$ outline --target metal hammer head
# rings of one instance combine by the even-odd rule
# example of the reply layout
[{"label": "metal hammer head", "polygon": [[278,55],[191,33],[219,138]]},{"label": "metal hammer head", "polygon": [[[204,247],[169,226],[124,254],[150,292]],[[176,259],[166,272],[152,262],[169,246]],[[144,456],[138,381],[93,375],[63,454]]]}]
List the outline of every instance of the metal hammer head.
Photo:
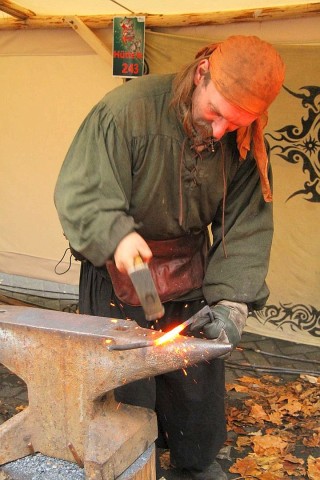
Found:
[{"label": "metal hammer head", "polygon": [[151,273],[147,264],[143,262],[141,258],[137,257],[135,261],[135,266],[128,272],[142,306],[147,320],[151,321],[160,318],[164,315],[164,308],[161,302],[153,279]]}]

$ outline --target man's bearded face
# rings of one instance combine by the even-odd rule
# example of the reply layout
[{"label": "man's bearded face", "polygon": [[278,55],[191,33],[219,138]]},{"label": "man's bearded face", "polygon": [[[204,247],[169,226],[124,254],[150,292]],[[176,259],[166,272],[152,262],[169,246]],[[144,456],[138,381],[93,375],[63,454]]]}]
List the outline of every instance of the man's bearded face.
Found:
[{"label": "man's bearded face", "polygon": [[192,115],[193,125],[197,134],[196,138],[200,142],[200,138],[204,143],[209,139],[220,140],[226,133],[234,131],[241,127],[245,127],[251,124],[258,116],[247,112],[237,106],[233,105],[226,101],[224,97],[218,92],[212,81],[206,82],[203,75],[200,81],[195,87],[192,98]]}]

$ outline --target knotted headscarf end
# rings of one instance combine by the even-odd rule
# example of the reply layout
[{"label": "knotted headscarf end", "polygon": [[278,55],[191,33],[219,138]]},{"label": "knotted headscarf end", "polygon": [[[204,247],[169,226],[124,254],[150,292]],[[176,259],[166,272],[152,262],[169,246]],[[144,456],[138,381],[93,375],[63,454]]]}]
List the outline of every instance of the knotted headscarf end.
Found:
[{"label": "knotted headscarf end", "polygon": [[240,127],[237,131],[237,146],[241,161],[245,160],[249,151],[250,151],[252,145],[254,157],[256,162],[260,178],[262,194],[265,202],[272,202],[272,193],[268,175],[268,162],[269,162],[264,139],[264,129],[268,120],[267,112],[264,113],[248,127]]}]

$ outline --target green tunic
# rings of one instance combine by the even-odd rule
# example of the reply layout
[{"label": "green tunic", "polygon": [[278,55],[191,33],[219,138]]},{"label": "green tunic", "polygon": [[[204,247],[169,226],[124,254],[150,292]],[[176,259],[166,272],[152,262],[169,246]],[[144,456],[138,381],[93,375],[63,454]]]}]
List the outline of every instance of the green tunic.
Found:
[{"label": "green tunic", "polygon": [[[207,151],[197,154],[191,149],[181,124],[170,106],[173,75],[151,75],[130,81],[108,93],[91,111],[82,124],[71,145],[60,172],[55,191],[55,203],[64,232],[73,248],[82,254],[96,266],[102,266],[113,254],[120,240],[129,233],[135,230],[145,238],[155,240],[173,238],[198,232],[212,224],[213,244],[209,255],[202,293],[209,304],[224,299],[250,304],[254,308],[263,306],[269,294],[265,281],[268,267],[273,228],[271,204],[265,203],[262,197],[258,172],[252,155],[240,163],[235,140],[235,132],[227,134],[215,145],[215,152]],[[224,193],[224,174],[227,186],[225,211],[223,216],[222,202]],[[224,236],[227,257],[224,253],[222,242]],[[224,217],[224,235],[222,226]]]}]

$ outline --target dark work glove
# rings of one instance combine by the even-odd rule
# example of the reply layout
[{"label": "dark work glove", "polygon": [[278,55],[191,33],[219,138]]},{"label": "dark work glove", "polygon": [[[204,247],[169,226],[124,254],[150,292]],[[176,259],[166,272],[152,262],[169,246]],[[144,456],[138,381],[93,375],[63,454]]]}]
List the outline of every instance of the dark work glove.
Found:
[{"label": "dark work glove", "polygon": [[190,331],[193,333],[198,333],[203,332],[203,336],[208,339],[214,339],[218,338],[222,330],[224,331],[227,336],[229,343],[233,345],[233,349],[237,346],[240,340],[243,329],[245,325],[248,314],[248,308],[246,304],[242,303],[237,303],[224,300],[211,307],[209,312],[202,317],[199,317],[190,327]]}]

